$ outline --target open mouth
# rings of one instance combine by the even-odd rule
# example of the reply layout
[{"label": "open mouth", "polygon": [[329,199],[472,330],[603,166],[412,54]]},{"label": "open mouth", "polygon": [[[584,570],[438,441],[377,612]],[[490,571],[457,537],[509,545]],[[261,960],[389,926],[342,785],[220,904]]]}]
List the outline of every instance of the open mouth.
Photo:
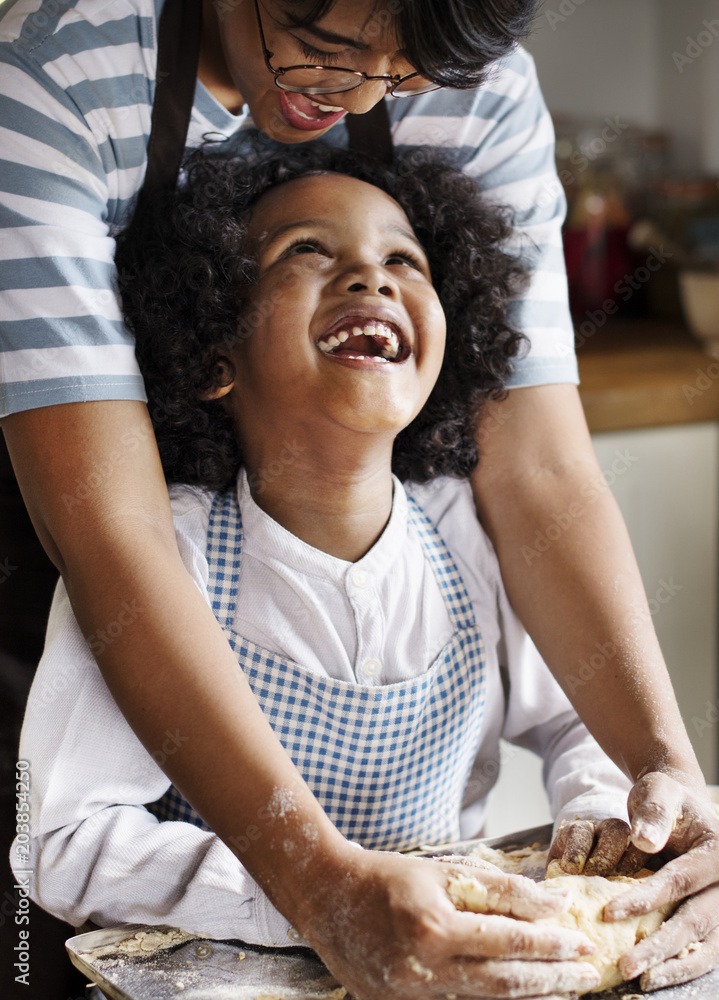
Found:
[{"label": "open mouth", "polygon": [[407,359],[411,350],[401,330],[393,323],[359,317],[346,317],[317,342],[319,349],[325,354],[348,360],[367,361],[382,364],[398,363]]},{"label": "open mouth", "polygon": [[286,121],[295,128],[307,131],[315,131],[327,128],[339,121],[346,113],[346,109],[327,104],[322,97],[314,98],[304,95],[280,91],[280,104],[282,113]]}]

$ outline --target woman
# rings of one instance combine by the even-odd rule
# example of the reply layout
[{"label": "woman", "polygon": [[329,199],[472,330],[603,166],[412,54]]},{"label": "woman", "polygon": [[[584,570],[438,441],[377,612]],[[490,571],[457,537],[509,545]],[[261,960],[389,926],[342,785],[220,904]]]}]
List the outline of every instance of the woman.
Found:
[{"label": "woman", "polygon": [[[122,226],[145,169],[150,102],[182,84],[172,62],[155,81],[155,3],[144,0],[108,5],[48,1],[32,11],[17,2],[4,14],[2,39],[5,151],[9,166],[2,171],[8,301],[3,339],[6,441],[39,536],[64,578],[78,620],[118,704],[149,751],[163,754],[166,773],[218,834],[235,849],[280,910],[291,913],[320,879],[310,855],[281,890],[273,885],[278,850],[308,823],[315,823],[335,863],[321,872],[322,889],[339,892],[349,867],[356,873],[347,902],[364,912],[363,948],[354,952],[328,928],[318,951],[365,997],[377,997],[362,955],[376,955],[387,971],[386,991],[414,997],[433,997],[467,942],[445,936],[414,891],[402,859],[389,856],[373,866],[353,860],[273,737],[235,665],[223,636],[184,570],[176,546],[165,488],[128,336],[120,327],[112,293],[113,227]],[[693,893],[664,937],[655,936],[630,957],[627,974],[653,966],[649,986],[698,975],[714,961],[714,945],[661,965],[695,937],[715,903],[716,856],[717,827],[669,685],[648,614],[636,615],[645,600],[624,527],[593,456],[567,355],[571,338],[559,262],[561,203],[553,196],[552,139],[528,58],[514,50],[488,87],[477,89],[493,60],[508,53],[531,19],[532,0],[488,0],[472,4],[332,2],[308,3],[205,2],[190,146],[211,130],[228,135],[256,125],[272,142],[309,141],[326,132],[344,143],[342,112],[365,113],[392,90],[441,83],[458,89],[387,101],[396,145],[446,144],[485,187],[516,208],[517,221],[538,249],[537,280],[517,319],[534,344],[505,401],[488,408],[478,433],[483,457],[473,482],[479,513],[497,548],[509,596],[560,683],[600,644],[613,643],[616,669],[573,691],[574,706],[605,749],[637,781],[630,802],[634,843],[641,849],[700,847],[665,868],[635,902],[642,909]],[[518,945],[501,922],[486,929],[481,946],[488,961],[473,965],[465,995],[537,995],[563,988],[555,963],[514,960],[557,957],[558,951],[541,951],[530,933]],[[571,508],[591,483],[597,498],[564,536],[530,566],[520,552],[558,515]],[[282,92],[290,68],[310,64],[351,71],[319,93]],[[291,790],[291,805],[258,824],[279,789]],[[227,783],[242,775],[243,802],[222,795]],[[648,734],[649,754],[632,749],[633,726]],[[626,832],[596,845],[610,859]],[[412,954],[433,978],[413,972],[404,961]],[[574,841],[566,846],[566,859],[592,850]],[[692,817],[688,830],[671,832],[677,816]],[[167,753],[168,733],[184,738]]]}]

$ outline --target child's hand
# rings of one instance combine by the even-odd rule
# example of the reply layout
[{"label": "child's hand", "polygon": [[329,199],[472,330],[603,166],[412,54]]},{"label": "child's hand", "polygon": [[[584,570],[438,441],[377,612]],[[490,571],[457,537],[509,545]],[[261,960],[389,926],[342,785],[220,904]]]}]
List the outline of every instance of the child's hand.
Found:
[{"label": "child's hand", "polygon": [[594,952],[594,947],[581,932],[534,926],[532,919],[561,913],[568,903],[563,895],[540,890],[528,879],[502,873],[493,866],[479,864],[470,870],[491,892],[500,894],[495,912],[487,915],[456,911],[445,890],[451,875],[468,873],[467,866],[380,852],[350,850],[339,863],[328,867],[295,925],[356,1000],[444,1000],[448,998],[542,998],[577,989],[589,989],[598,983],[598,973],[580,958]]},{"label": "child's hand", "polygon": [[610,903],[605,910],[605,920],[616,920],[632,914],[645,913],[667,902],[682,903],[674,914],[659,930],[639,944],[621,961],[620,967],[627,980],[641,974],[642,989],[653,990],[697,978],[719,964],[719,819],[705,789],[689,782],[685,775],[653,772],[640,779],[633,787],[628,800],[632,839],[638,848],[654,854],[666,849],[673,857],[644,884]]},{"label": "child's hand", "polygon": [[558,830],[550,849],[547,862],[558,860],[563,870],[570,875],[579,874],[605,876],[612,874],[632,875],[644,867],[648,854],[637,848],[630,838],[631,830],[625,822],[617,818],[608,818],[600,821],[576,820],[561,826]]}]

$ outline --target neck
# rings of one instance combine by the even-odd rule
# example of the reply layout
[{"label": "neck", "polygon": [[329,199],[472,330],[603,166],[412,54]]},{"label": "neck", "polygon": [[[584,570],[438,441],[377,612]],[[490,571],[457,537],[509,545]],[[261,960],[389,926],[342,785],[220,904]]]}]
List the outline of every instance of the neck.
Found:
[{"label": "neck", "polygon": [[316,548],[338,558],[353,562],[361,558],[375,543],[384,529],[391,513],[392,499],[391,454],[392,442],[361,442],[357,448],[320,445],[308,438],[289,436],[281,442],[263,442],[263,447],[245,449],[245,465],[253,499],[268,515],[297,537]]},{"label": "neck", "polygon": [[203,0],[203,17],[198,69],[198,78],[211,94],[231,113],[238,114],[243,108],[243,98],[235,86],[226,63],[220,35],[215,0]]}]

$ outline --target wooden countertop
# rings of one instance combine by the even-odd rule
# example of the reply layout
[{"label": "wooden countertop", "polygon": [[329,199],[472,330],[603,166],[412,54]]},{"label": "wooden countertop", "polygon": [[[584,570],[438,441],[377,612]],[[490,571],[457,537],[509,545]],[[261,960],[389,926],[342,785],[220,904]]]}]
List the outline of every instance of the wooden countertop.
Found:
[{"label": "wooden countertop", "polygon": [[688,331],[680,326],[647,320],[608,324],[580,346],[577,351],[581,383],[580,393],[590,430],[596,432],[719,420],[719,352],[714,356],[705,352]]}]

